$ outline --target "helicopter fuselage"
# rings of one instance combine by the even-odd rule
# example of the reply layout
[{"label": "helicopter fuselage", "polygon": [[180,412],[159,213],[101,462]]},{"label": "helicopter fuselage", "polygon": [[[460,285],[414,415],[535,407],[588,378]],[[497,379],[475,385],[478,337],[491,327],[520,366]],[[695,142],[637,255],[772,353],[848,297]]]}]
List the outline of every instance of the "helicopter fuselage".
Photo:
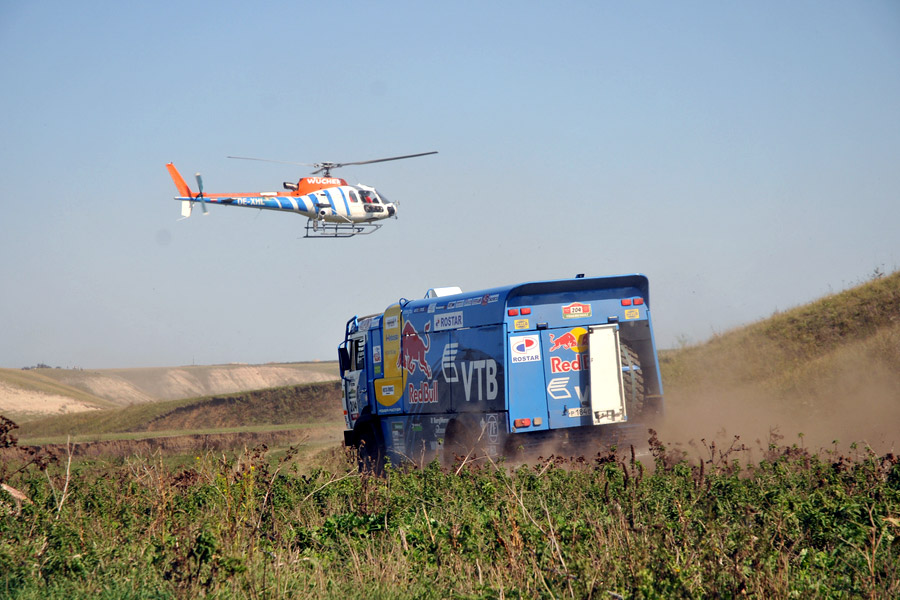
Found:
[{"label": "helicopter fuselage", "polygon": [[304,215],[311,219],[322,220],[328,222],[370,222],[396,215],[396,206],[389,202],[383,202],[379,194],[372,188],[345,185],[328,187],[303,195],[268,192],[233,194],[209,194],[175,197],[176,200],[188,203],[188,212],[192,203],[205,202],[211,205],[240,206],[252,208],[293,212]]},{"label": "helicopter fuselage", "polygon": [[397,215],[397,205],[388,201],[372,187],[360,184],[354,186],[339,178],[329,177],[305,177],[297,183],[285,182],[286,192],[266,192],[223,194],[210,194],[191,191],[172,163],[167,165],[180,194],[174,199],[182,202],[182,218],[190,217],[194,203],[213,205],[234,206],[299,213],[314,221],[330,223],[369,223]]}]

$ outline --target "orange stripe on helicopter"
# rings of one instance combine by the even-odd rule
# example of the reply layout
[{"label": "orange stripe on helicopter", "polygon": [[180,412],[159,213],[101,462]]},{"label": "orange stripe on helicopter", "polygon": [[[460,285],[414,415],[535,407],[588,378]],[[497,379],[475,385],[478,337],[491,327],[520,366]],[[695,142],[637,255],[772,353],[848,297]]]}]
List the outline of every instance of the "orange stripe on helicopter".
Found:
[{"label": "orange stripe on helicopter", "polygon": [[[307,177],[301,179],[297,185],[297,189],[281,195],[298,196],[304,196],[319,190],[339,186],[348,186],[347,182],[341,178],[327,177]],[[173,163],[167,163],[166,166],[181,197],[188,198],[193,198],[197,196],[192,193],[189,187],[174,165]],[[251,193],[231,194],[223,193],[209,194],[205,193],[204,195],[207,199],[224,198],[239,196],[258,196],[258,193]]]},{"label": "orange stripe on helicopter", "polygon": [[307,177],[300,179],[297,185],[297,190],[291,191],[290,195],[297,196],[303,196],[319,190],[339,186],[348,186],[347,182],[341,178],[327,177]]}]

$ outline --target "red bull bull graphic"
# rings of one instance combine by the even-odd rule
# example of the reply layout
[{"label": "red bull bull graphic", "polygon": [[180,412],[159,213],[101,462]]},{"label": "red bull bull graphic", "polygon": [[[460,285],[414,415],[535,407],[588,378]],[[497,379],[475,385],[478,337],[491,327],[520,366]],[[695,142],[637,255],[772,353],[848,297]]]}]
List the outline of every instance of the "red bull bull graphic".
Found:
[{"label": "red bull bull graphic", "polygon": [[581,327],[577,327],[557,337],[552,333],[549,334],[549,338],[552,345],[548,352],[553,352],[562,349],[571,350],[577,353],[583,353],[587,351],[588,347],[587,334],[587,330]]},{"label": "red bull bull graphic", "polygon": [[424,336],[420,335],[412,324],[407,321],[404,325],[402,332],[402,351],[399,357],[398,366],[402,366],[406,370],[409,375],[413,375],[418,367],[428,379],[432,379],[432,372],[427,360],[427,354],[430,348],[431,344],[429,332],[430,330],[430,323],[426,323],[424,327]]}]

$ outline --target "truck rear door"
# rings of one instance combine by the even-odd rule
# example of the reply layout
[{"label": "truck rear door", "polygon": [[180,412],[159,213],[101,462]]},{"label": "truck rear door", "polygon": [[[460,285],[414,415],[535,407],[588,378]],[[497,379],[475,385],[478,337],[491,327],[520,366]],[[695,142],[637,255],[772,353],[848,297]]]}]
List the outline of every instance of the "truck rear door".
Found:
[{"label": "truck rear door", "polygon": [[579,426],[607,424],[624,421],[626,417],[621,378],[621,370],[618,329],[616,325],[598,325],[548,329],[541,332],[541,344],[545,357],[543,362],[546,385],[546,399],[551,429]]}]

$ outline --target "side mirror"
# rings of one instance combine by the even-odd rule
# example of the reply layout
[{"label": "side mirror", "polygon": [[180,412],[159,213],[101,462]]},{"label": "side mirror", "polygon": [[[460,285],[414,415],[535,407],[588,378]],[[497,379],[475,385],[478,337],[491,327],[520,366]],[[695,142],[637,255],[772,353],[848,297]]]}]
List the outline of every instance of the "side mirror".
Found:
[{"label": "side mirror", "polygon": [[350,357],[346,347],[341,346],[338,350],[338,354],[340,369],[341,376],[343,379],[344,374],[350,367]]}]

